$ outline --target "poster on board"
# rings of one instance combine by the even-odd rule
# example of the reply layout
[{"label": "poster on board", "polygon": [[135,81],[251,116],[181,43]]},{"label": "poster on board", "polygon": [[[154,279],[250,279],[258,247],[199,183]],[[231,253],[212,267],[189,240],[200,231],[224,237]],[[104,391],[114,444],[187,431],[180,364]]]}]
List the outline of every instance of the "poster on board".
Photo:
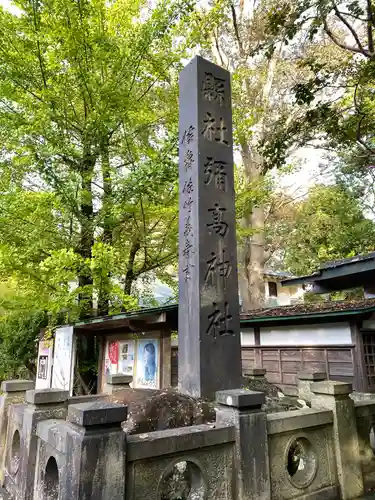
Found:
[{"label": "poster on board", "polygon": [[73,326],[67,326],[65,327],[56,328],[55,339],[55,345],[53,363],[52,384],[52,388],[69,391],[72,396],[73,388],[74,365],[75,359],[75,343],[73,337]]},{"label": "poster on board", "polygon": [[128,375],[133,375],[134,368],[135,348],[135,340],[128,340],[124,341],[119,341],[119,352],[118,373]]},{"label": "poster on board", "polygon": [[159,388],[159,341],[156,339],[143,339],[137,341],[136,377],[136,387],[153,388]]},{"label": "poster on board", "polygon": [[39,343],[38,351],[37,374],[35,386],[36,389],[45,389],[51,387],[52,363],[53,349],[53,340],[42,339]]}]

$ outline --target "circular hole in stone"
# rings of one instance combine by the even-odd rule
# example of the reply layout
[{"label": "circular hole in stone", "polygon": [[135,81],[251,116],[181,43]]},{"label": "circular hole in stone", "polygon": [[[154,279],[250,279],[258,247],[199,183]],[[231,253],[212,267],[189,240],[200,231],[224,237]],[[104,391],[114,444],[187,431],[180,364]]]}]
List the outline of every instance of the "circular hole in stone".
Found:
[{"label": "circular hole in stone", "polygon": [[294,486],[298,488],[304,488],[312,482],[315,476],[317,468],[317,456],[310,441],[303,437],[292,440],[288,447],[287,456],[287,468],[289,479]]},{"label": "circular hole in stone", "polygon": [[199,467],[193,461],[181,461],[174,464],[166,470],[159,485],[159,500],[204,500],[205,496],[206,490],[202,473]]},{"label": "circular hole in stone", "polygon": [[20,439],[20,434],[18,430],[15,430],[15,431],[13,435],[11,451],[10,470],[11,474],[14,475],[18,472],[19,467],[20,463],[20,450],[21,446]]},{"label": "circular hole in stone", "polygon": [[43,486],[43,500],[57,500],[59,493],[59,475],[57,463],[54,457],[51,456],[48,460],[45,471]]}]

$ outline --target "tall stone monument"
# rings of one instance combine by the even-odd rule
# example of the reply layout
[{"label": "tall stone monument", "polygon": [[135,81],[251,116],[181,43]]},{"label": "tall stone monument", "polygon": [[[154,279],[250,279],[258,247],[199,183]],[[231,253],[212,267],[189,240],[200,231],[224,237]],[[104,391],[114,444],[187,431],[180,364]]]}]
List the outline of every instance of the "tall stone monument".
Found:
[{"label": "tall stone monument", "polygon": [[180,74],[180,96],[179,173],[180,179],[179,232],[179,385],[181,392],[192,396],[212,399],[218,390],[239,388],[241,383],[241,358],[239,304],[236,247],[231,98],[230,73],[198,56],[191,61]]}]

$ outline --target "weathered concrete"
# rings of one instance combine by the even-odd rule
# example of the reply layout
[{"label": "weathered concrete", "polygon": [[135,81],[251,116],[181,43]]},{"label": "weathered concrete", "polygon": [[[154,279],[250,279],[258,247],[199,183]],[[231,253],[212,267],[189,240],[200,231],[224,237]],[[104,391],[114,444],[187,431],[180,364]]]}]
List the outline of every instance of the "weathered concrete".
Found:
[{"label": "weathered concrete", "polygon": [[107,391],[110,395],[111,394],[120,390],[130,389],[130,384],[133,380],[133,376],[129,375],[117,374],[113,374],[115,375],[108,375],[106,379],[106,385]]},{"label": "weathered concrete", "polygon": [[57,472],[53,490],[54,496],[49,498],[76,500],[123,500],[125,495],[126,456],[125,435],[121,427],[121,422],[126,418],[127,410],[126,406],[98,401],[69,406],[68,418],[71,422],[50,420],[40,423],[38,427],[39,444],[34,495],[35,500],[46,497],[41,496],[46,489],[51,489],[49,477],[48,464],[52,462]]},{"label": "weathered concrete", "polygon": [[1,391],[9,393],[14,392],[20,392],[24,393],[26,391],[34,389],[35,384],[33,381],[29,380],[6,380],[8,381],[3,381],[1,384]]},{"label": "weathered concrete", "polygon": [[94,401],[85,403],[70,405],[68,409],[68,413],[67,420],[83,427],[98,425],[111,424],[126,421],[127,417],[127,407],[121,404],[109,403],[105,401]]},{"label": "weathered concrete", "polygon": [[11,404],[24,403],[25,399],[25,392],[33,388],[34,386],[34,382],[29,380],[9,380],[7,381],[3,381],[1,385],[1,389],[3,393],[0,397],[0,484],[2,485],[4,481],[5,454],[6,440],[8,421],[8,408]]},{"label": "weathered concrete", "polygon": [[[234,434],[233,428],[219,425],[217,429],[205,425],[179,429],[174,429],[142,435],[130,436],[128,440],[127,486],[125,500],[157,500],[173,498],[188,498],[192,500],[236,500],[233,489],[233,479],[235,475],[233,460]],[[157,457],[150,456],[155,448]]]},{"label": "weathered concrete", "polygon": [[310,404],[313,394],[311,390],[311,382],[323,381],[327,379],[327,374],[324,372],[310,372],[306,370],[299,372],[297,376],[297,383],[298,397]]},{"label": "weathered concrete", "polygon": [[260,408],[265,401],[265,395],[254,391],[231,390],[217,392],[217,401],[220,405],[217,410],[217,424],[234,425],[236,439],[234,463],[236,472],[234,498],[241,500],[270,500],[271,496],[270,483],[270,475],[268,449],[267,422],[266,415]]},{"label": "weathered concrete", "polygon": [[342,499],[348,500],[357,498],[364,494],[363,480],[360,459],[357,429],[354,402],[349,396],[352,391],[352,385],[346,383],[330,381],[312,383],[311,388],[314,394],[312,401],[312,408],[323,408],[332,410],[333,414],[333,440],[336,458],[338,480]]},{"label": "weathered concrete", "polygon": [[333,414],[331,410],[315,410],[305,409],[297,411],[278,413],[267,415],[268,429],[268,435],[277,434],[285,432],[297,431],[306,427],[311,428],[317,426],[322,426],[333,423]]},{"label": "weathered concrete", "polygon": [[19,500],[33,499],[34,482],[37,447],[36,427],[39,421],[54,418],[61,419],[65,418],[67,410],[65,404],[69,393],[62,391],[50,389],[45,390],[27,391],[26,396],[27,401],[41,402],[41,404],[29,404],[21,407],[18,422],[14,419],[13,427],[8,425],[7,442],[7,448],[11,450],[11,444],[14,438],[14,433],[19,431],[20,437],[19,466],[15,474],[12,471],[12,461],[10,456],[6,462],[5,486],[8,491]]},{"label": "weathered concrete", "polygon": [[63,391],[59,389],[39,389],[37,390],[27,390],[25,398],[27,403],[34,405],[38,405],[49,404],[47,405],[62,403],[67,401],[69,397],[69,391]]}]

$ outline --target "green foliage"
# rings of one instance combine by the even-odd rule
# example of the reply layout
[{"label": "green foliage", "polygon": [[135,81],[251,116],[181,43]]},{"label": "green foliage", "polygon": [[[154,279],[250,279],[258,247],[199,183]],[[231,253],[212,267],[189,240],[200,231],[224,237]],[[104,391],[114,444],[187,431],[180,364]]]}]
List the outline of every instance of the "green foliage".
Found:
[{"label": "green foliage", "polygon": [[[134,281],[148,272],[164,273],[167,266],[175,261],[177,253],[177,168],[175,157],[177,142],[177,77],[188,45],[194,44],[194,33],[190,36],[187,28],[189,17],[195,17],[191,0],[160,0],[150,9],[146,0],[93,1],[52,0],[45,4],[21,0],[16,2],[20,14],[15,15],[0,7],[0,138],[2,145],[0,160],[0,267],[7,290],[6,296],[1,297],[3,308],[50,311],[55,316],[62,310],[69,310],[71,319],[90,312],[93,298],[97,298],[101,312],[115,312],[136,307],[138,298],[131,295]],[[17,290],[12,298],[10,290]]]},{"label": "green foliage", "polygon": [[36,375],[36,370],[35,361],[37,357],[38,342],[40,329],[47,326],[47,315],[41,312],[35,313],[23,313],[17,312],[4,316],[0,317],[0,379],[3,380],[9,378],[20,377],[24,377],[28,378]]},{"label": "green foliage", "polygon": [[284,255],[284,265],[288,270],[297,275],[302,275],[316,270],[319,263],[351,256],[373,250],[375,238],[375,225],[373,221],[364,217],[358,201],[343,187],[336,185],[327,186],[319,185],[311,189],[307,198],[300,203],[296,208],[294,227],[286,237],[283,249]]}]

